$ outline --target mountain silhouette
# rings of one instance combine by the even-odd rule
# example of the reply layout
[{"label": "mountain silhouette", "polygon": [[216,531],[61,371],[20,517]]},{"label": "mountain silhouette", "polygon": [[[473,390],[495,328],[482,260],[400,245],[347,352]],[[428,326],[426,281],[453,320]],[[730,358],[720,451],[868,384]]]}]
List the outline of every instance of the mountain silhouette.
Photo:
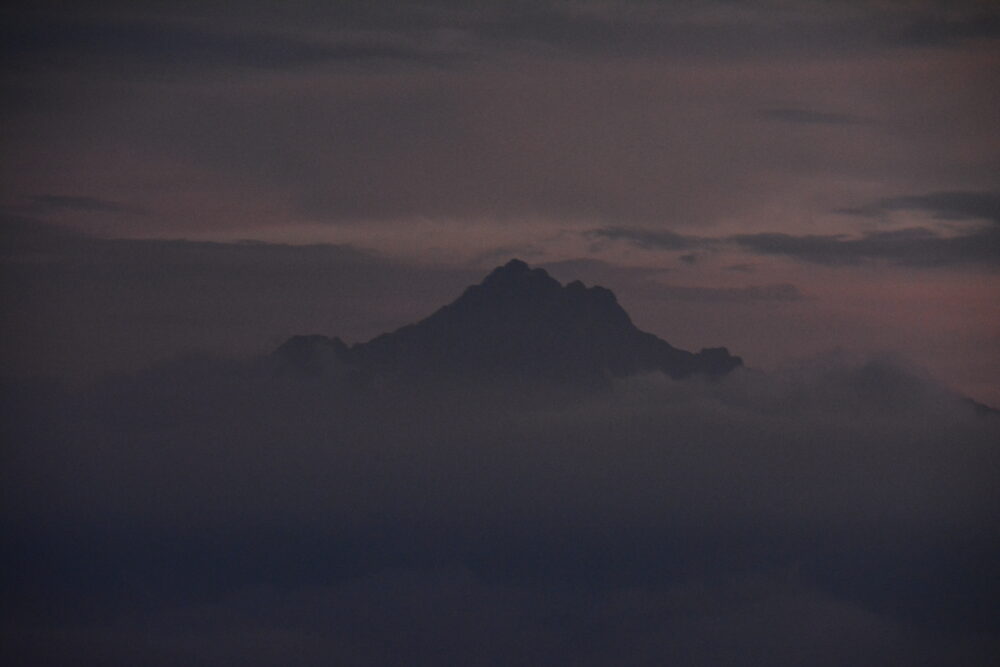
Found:
[{"label": "mountain silhouette", "polygon": [[724,348],[707,348],[695,353],[677,349],[656,336],[637,329],[612,292],[600,286],[586,287],[577,280],[564,286],[542,269],[529,267],[525,262],[515,259],[492,271],[480,284],[471,286],[457,299],[421,321],[349,347],[338,338],[316,335],[291,337],[273,355],[295,367],[312,372],[327,370],[419,379],[545,381],[591,385],[607,384],[609,379],[658,370],[676,379],[695,374],[721,376],[743,363]]}]

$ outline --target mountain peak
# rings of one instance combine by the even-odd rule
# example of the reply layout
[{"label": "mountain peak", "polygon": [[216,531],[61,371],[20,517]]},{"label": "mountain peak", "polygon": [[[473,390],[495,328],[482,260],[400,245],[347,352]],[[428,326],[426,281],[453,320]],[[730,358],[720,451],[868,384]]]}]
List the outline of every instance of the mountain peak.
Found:
[{"label": "mountain peak", "polygon": [[563,336],[571,336],[574,331],[599,329],[608,334],[613,330],[624,332],[634,329],[630,319],[611,291],[599,286],[586,287],[578,280],[564,286],[542,268],[532,268],[520,259],[512,259],[508,263],[493,270],[481,283],[469,287],[459,299],[441,309],[422,323],[442,325],[452,331],[464,327],[460,322],[491,321],[493,330],[505,330],[508,335],[519,336],[534,335],[549,326]]},{"label": "mountain peak", "polygon": [[[521,274],[530,272],[532,270],[526,262],[517,258],[511,258],[505,265],[498,267],[490,274],[505,273]],[[541,268],[536,270],[545,272]]]},{"label": "mountain peak", "polygon": [[483,287],[495,287],[521,289],[542,289],[562,286],[543,269],[539,268],[532,269],[528,264],[517,258],[511,260],[504,265],[496,268],[479,284]]},{"label": "mountain peak", "polygon": [[[480,284],[471,286],[457,299],[421,321],[348,348],[325,342],[339,360],[367,371],[413,377],[444,377],[477,382],[487,377],[594,385],[639,372],[661,371],[675,378],[700,373],[712,376],[722,375],[743,363],[724,348],[704,349],[696,354],[675,348],[656,336],[637,329],[610,289],[574,281],[564,286],[541,268],[532,268],[522,260],[513,259],[489,273]],[[302,345],[315,343],[314,339],[301,337]]]}]

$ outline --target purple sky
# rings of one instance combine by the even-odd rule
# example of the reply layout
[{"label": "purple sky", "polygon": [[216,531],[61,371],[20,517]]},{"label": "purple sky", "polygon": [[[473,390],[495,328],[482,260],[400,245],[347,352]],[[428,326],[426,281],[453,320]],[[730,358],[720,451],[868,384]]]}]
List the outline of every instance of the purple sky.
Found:
[{"label": "purple sky", "polygon": [[[288,334],[318,331],[358,341],[426,314],[512,255],[551,268],[558,277],[611,286],[639,325],[684,348],[723,344],[761,369],[832,351],[897,356],[977,399],[1000,404],[1000,281],[1000,126],[997,122],[1000,18],[989,2],[692,2],[239,3],[170,2],[26,3],[3,10],[2,190],[6,271],[25,289],[5,292],[5,373],[76,374],[136,367],[195,348],[238,353],[260,351]],[[205,247],[166,243],[181,240],[223,242]],[[332,244],[337,248],[294,249],[283,245]]]}]

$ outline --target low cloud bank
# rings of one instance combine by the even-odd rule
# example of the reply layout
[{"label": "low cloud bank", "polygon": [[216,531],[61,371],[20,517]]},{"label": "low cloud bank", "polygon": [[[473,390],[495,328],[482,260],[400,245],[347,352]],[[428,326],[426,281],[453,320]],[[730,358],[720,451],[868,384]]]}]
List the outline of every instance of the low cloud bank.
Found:
[{"label": "low cloud bank", "polygon": [[335,375],[302,377],[270,360],[245,365],[201,359],[179,362],[71,392],[48,386],[7,386],[2,518],[8,543],[4,581],[6,651],[21,659],[121,664],[153,656],[167,664],[196,657],[208,664],[353,664],[551,661],[581,664],[841,664],[846,660],[865,664],[982,662],[999,647],[997,545],[1000,420],[893,362],[829,360],[770,375],[741,370],[718,382],[640,376],[617,383],[611,392],[580,397],[540,388],[513,394],[497,386],[460,391],[379,384],[362,389]]}]

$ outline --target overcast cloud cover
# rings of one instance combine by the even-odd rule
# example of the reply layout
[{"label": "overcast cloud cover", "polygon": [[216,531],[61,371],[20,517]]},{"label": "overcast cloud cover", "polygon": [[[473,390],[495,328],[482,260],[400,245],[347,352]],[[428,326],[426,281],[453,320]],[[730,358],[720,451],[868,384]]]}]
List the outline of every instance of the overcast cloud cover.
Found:
[{"label": "overcast cloud cover", "polygon": [[8,653],[43,661],[126,664],[136,659],[211,664],[330,664],[569,662],[585,664],[802,664],[955,664],[985,664],[1000,646],[997,601],[998,419],[885,359],[860,363],[832,357],[776,375],[741,370],[717,383],[645,375],[622,381],[609,393],[573,400],[544,400],[544,387],[529,396],[384,385],[364,391],[333,375],[303,377],[271,360],[242,365],[191,359],[102,383],[82,393],[8,386],[4,484]]},{"label": "overcast cloud cover", "polygon": [[[624,2],[225,2],[8,2],[0,11],[0,354],[3,420],[3,658],[30,664],[831,664],[985,664],[1000,651],[997,459],[1000,358],[1000,125],[1000,16],[993,2]],[[515,255],[557,277],[610,287],[637,325],[686,350],[725,345],[747,365],[718,383],[648,376],[619,381],[610,392],[574,398],[540,387],[523,395],[382,384],[361,389],[336,374],[300,378],[266,356],[290,335],[322,333],[356,343],[423,318]]]}]

